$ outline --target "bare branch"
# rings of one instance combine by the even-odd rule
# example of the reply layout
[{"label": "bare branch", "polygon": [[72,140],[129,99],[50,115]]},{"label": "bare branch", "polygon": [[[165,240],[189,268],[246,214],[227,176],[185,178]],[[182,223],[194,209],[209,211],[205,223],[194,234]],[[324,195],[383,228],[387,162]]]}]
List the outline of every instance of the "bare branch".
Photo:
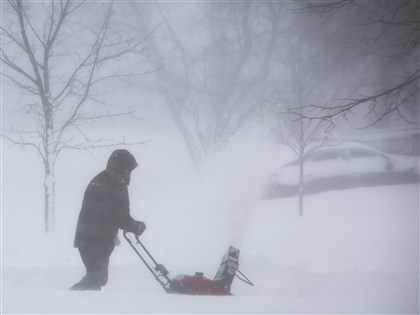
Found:
[{"label": "bare branch", "polygon": [[[121,142],[116,142],[113,140],[98,139],[88,144],[84,143],[69,145],[71,144],[65,144],[58,148],[58,152],[59,152],[65,149],[82,150],[89,151],[100,148],[109,148],[121,146],[127,146],[144,145],[150,141],[150,140],[143,141],[139,142],[126,142],[124,138]],[[109,141],[113,141],[110,144]]]},{"label": "bare branch", "polygon": [[119,78],[121,79],[122,78],[132,77],[143,76],[151,74],[156,72],[162,69],[163,67],[163,65],[159,66],[161,67],[147,71],[139,73],[123,73],[125,74],[118,73],[110,74],[112,75],[103,76],[94,80],[91,82],[91,86],[92,86],[100,82],[112,79]]},{"label": "bare branch", "polygon": [[[420,1],[382,1],[378,2],[360,1],[349,1],[342,0],[325,2],[306,1],[302,8],[303,12],[307,13],[311,12],[334,15],[343,9],[359,8],[366,22],[360,22],[359,26],[368,27],[375,32],[369,37],[365,36],[363,40],[370,44],[369,51],[380,50],[376,54],[387,58],[389,63],[406,62],[412,57],[417,58],[420,41],[420,22],[419,15]],[[414,101],[414,106],[418,106],[419,84],[420,70],[416,61],[414,69],[408,77],[393,86],[381,90],[375,94],[347,100],[335,100],[334,103],[339,102],[339,105],[328,106],[314,105],[307,105],[311,109],[317,109],[323,112],[304,116],[309,119],[332,120],[339,117],[347,118],[354,108],[368,106],[368,116],[375,116],[374,122],[366,126],[372,126],[393,113],[397,114],[399,118],[409,121],[404,115],[403,111],[408,101]]]},{"label": "bare branch", "polygon": [[29,94],[34,95],[39,95],[39,91],[36,88],[36,87],[28,85],[23,83],[18,79],[10,75],[3,72],[0,72],[1,75],[9,79],[14,85],[23,90],[29,92]]},{"label": "bare branch", "polygon": [[[318,109],[327,113],[316,115],[302,115],[294,109],[290,109],[290,111],[299,116],[309,119],[313,119],[330,120],[334,117],[347,114],[360,105],[365,104],[367,105],[372,104],[376,107],[378,106],[377,100],[386,97],[390,97],[394,99],[392,103],[393,105],[393,110],[389,111],[385,111],[383,115],[376,122],[392,112],[394,110],[403,105],[403,103],[400,97],[401,93],[410,86],[419,86],[420,70],[417,70],[413,75],[394,87],[383,91],[377,94],[356,99],[351,100],[340,105],[335,106],[307,105],[302,107],[312,110]],[[412,96],[419,90],[417,89],[409,95]],[[405,100],[409,97],[407,97],[403,99]]]},{"label": "bare branch", "polygon": [[37,82],[35,78],[31,76],[28,72],[24,71],[23,69],[13,62],[11,61],[2,48],[0,48],[0,49],[2,56],[0,59],[4,64],[12,69],[19,74],[23,76],[27,79],[29,80],[36,85],[37,85]]},{"label": "bare branch", "polygon": [[300,8],[301,12],[305,13],[310,12],[315,12],[322,15],[330,15],[334,14],[338,11],[340,10],[349,8],[355,1],[356,0],[348,0],[326,1],[322,1],[324,2],[316,1],[318,2],[310,1],[306,0],[305,2],[304,0],[302,7]]},{"label": "bare branch", "polygon": [[[1,25],[0,29],[6,37],[10,39],[13,42],[20,48],[24,51],[25,51],[25,48],[23,43],[19,40],[18,35],[13,32],[10,28],[11,27],[6,28],[2,26]],[[3,40],[5,39],[4,37]]]},{"label": "bare branch", "polygon": [[40,147],[36,143],[28,141],[25,141],[22,136],[22,134],[25,132],[19,131],[18,135],[20,139],[16,139],[11,137],[4,133],[1,134],[2,137],[6,139],[13,144],[22,147],[31,147],[35,149],[43,160],[45,161],[45,156],[43,153],[43,152]]}]

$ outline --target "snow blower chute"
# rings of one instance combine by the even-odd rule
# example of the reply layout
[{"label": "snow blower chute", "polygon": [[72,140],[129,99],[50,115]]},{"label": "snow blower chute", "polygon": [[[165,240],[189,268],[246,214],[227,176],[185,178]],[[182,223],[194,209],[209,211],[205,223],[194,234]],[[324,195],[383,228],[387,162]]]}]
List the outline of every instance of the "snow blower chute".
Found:
[{"label": "snow blower chute", "polygon": [[231,245],[223,258],[219,268],[213,280],[204,277],[203,272],[197,272],[193,275],[177,275],[171,278],[168,271],[165,266],[157,262],[136,235],[124,231],[123,236],[154,277],[167,293],[171,293],[197,295],[233,295],[230,291],[233,280],[235,276],[242,281],[253,286],[253,283],[238,269],[239,263],[239,250]]}]

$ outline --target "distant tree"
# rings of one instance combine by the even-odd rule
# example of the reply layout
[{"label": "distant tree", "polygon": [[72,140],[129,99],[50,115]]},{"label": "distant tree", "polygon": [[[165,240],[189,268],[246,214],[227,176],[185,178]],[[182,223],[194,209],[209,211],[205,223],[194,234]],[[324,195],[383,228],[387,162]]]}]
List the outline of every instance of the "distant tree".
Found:
[{"label": "distant tree", "polygon": [[[185,142],[191,156],[198,167],[206,154],[225,145],[257,108],[252,102],[254,94],[262,87],[270,69],[272,53],[279,35],[278,29],[282,4],[272,1],[263,2],[250,1],[246,2],[219,2],[201,3],[188,7],[193,10],[190,31],[195,35],[187,36],[179,31],[178,25],[171,20],[171,5],[158,3],[153,6],[146,4],[132,3],[132,10],[139,18],[136,24],[144,24],[137,26],[146,33],[160,25],[154,36],[160,40],[151,40],[147,42],[149,62],[155,66],[164,65],[163,70],[156,73],[156,81],[148,86],[161,95],[169,108],[172,117]],[[198,43],[191,44],[191,37],[197,38]],[[156,16],[153,21],[149,16]]]},{"label": "distant tree", "polygon": [[[78,26],[82,7],[86,5],[85,1],[79,2],[69,0],[34,2],[19,0],[11,0],[0,4],[4,6],[3,22],[1,27],[2,45],[1,49],[2,75],[33,101],[20,109],[18,113],[31,119],[32,123],[24,129],[14,128],[4,132],[3,136],[15,145],[33,147],[42,159],[44,170],[45,214],[45,232],[54,232],[55,213],[54,209],[55,187],[55,179],[54,172],[57,159],[64,149],[86,149],[123,144],[102,139],[91,139],[83,130],[84,125],[93,123],[101,119],[133,115],[132,111],[112,113],[107,112],[96,113],[86,108],[88,104],[97,103],[102,104],[99,83],[110,79],[141,74],[132,72],[123,72],[118,69],[127,55],[139,53],[142,49],[142,41],[137,41],[122,33],[112,30],[111,19],[113,14],[112,3],[105,6],[97,4],[96,16],[103,10],[103,18],[92,33],[87,27],[75,38],[73,31],[82,31]],[[82,137],[82,141],[77,141],[77,134]]]},{"label": "distant tree", "polygon": [[305,106],[315,99],[320,99],[320,90],[328,84],[329,62],[329,57],[322,48],[322,43],[311,36],[307,30],[308,25],[300,23],[290,23],[295,26],[288,32],[288,36],[281,43],[281,51],[282,55],[279,59],[285,61],[279,68],[278,78],[275,93],[268,97],[264,107],[271,109],[276,115],[274,130],[280,141],[288,146],[297,156],[299,163],[298,197],[299,201],[299,215],[304,216],[304,201],[305,187],[304,183],[305,173],[305,163],[307,156],[315,152],[324,146],[329,139],[329,133],[334,125],[322,120],[318,121],[304,118],[309,113],[309,108]]},{"label": "distant tree", "polygon": [[[345,117],[354,109],[362,107],[368,107],[368,114],[373,118],[368,125],[373,125],[393,114],[409,122],[418,122],[419,104],[420,53],[419,49],[420,37],[420,1],[413,0],[397,1],[376,1],[339,0],[333,1],[305,1],[301,8],[302,12],[309,13],[316,13],[331,20],[350,14],[356,18],[352,28],[362,33],[358,41],[353,41],[353,45],[363,44],[372,53],[377,57],[383,59],[382,68],[394,66],[390,71],[394,81],[377,88],[376,93],[344,100],[332,100],[332,104],[326,105],[312,104],[307,106],[311,108],[321,109],[322,111],[316,115],[310,114],[308,118],[332,121],[335,117]],[[343,41],[349,42],[348,38],[342,38]],[[400,71],[395,71],[396,67]]]},{"label": "distant tree", "polygon": [[[327,144],[329,139],[328,127],[332,126],[322,121],[316,121],[299,117],[293,112],[280,113],[278,129],[275,131],[281,141],[285,144],[294,152],[298,159],[299,163],[298,197],[299,201],[299,216],[304,216],[304,204],[305,186],[304,182],[305,176],[305,163],[308,156],[317,151]],[[300,115],[305,115],[305,112],[300,112]]]}]

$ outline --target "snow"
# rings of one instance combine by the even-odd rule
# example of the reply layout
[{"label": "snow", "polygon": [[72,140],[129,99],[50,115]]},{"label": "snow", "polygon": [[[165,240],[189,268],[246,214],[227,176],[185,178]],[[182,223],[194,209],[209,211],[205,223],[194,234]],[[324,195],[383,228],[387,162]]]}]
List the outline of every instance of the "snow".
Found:
[{"label": "snow", "polygon": [[129,190],[133,217],[144,220],[149,228],[141,238],[157,260],[165,265],[172,275],[202,271],[209,279],[214,276],[228,245],[240,247],[240,268],[256,285],[251,287],[236,279],[231,290],[236,296],[224,297],[169,295],[164,292],[124,241],[115,249],[111,258],[108,283],[101,292],[74,292],[67,289],[82,277],[84,272],[77,250],[72,247],[75,226],[84,190],[89,180],[104,167],[109,151],[100,151],[92,157],[78,152],[67,152],[57,164],[57,231],[55,235],[45,235],[42,224],[42,170],[30,151],[22,151],[11,148],[3,152],[2,248],[2,314],[35,313],[39,314],[96,313],[112,314],[133,313],[178,313],[191,314],[214,313],[321,313],[326,314],[349,313],[419,313],[419,184],[355,188],[321,193],[304,197],[304,216],[299,218],[297,197],[263,201],[259,199],[261,189],[274,167],[291,159],[282,148],[273,149],[272,144],[261,141],[242,139],[226,151],[218,153],[197,172],[191,166],[179,140],[153,134],[153,140],[148,146],[131,149],[141,165],[133,174]]},{"label": "snow", "polygon": [[[15,305],[14,313],[41,313],[45,314],[58,313],[68,314],[83,313],[95,314],[99,313],[108,314],[164,314],[171,313],[186,314],[231,313],[235,314],[278,313],[321,313],[325,314],[344,313],[380,313],[384,314],[395,313],[411,313],[413,309],[409,306],[398,307],[392,301],[385,299],[356,299],[288,298],[278,298],[259,296],[214,297],[171,295],[145,295],[140,292],[127,291],[111,292],[89,292],[77,293],[73,292],[47,291],[40,290],[23,295],[22,292],[6,291],[4,299]],[[57,309],[57,303],[62,307]],[[33,305],[37,306],[36,310]],[[53,303],[49,303],[52,299]]]}]

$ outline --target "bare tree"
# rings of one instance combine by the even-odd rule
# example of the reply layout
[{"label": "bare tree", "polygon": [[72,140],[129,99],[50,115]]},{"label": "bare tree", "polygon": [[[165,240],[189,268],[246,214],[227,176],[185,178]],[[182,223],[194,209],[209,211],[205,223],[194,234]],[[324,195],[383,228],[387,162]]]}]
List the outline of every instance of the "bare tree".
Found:
[{"label": "bare tree", "polygon": [[[200,42],[196,45],[187,45],[191,38],[184,38],[170,18],[171,6],[157,3],[153,6],[135,3],[132,7],[137,16],[145,17],[145,10],[153,11],[158,20],[160,41],[148,41],[148,58],[155,67],[164,63],[164,68],[156,74],[157,80],[151,88],[163,96],[175,123],[183,138],[194,162],[198,166],[206,154],[226,144],[256,109],[252,102],[253,96],[262,87],[270,69],[272,53],[279,35],[278,28],[282,3],[252,1],[233,3],[207,3],[195,4],[194,18],[190,24]],[[144,23],[141,27],[146,34],[157,26]],[[141,18],[138,22],[145,22],[147,19]],[[168,51],[167,46],[172,47]]]},{"label": "bare tree", "polygon": [[320,149],[328,142],[328,127],[329,125],[322,121],[316,121],[298,117],[293,113],[283,113],[279,119],[279,127],[276,132],[280,140],[288,146],[295,153],[298,158],[299,164],[299,182],[298,186],[299,210],[299,215],[303,217],[304,211],[304,201],[305,187],[304,183],[305,173],[305,162],[308,156]]},{"label": "bare tree", "polygon": [[[337,0],[335,1],[306,1],[302,7],[302,12],[317,13],[332,20],[336,15],[338,19],[345,14],[351,14],[362,19],[355,24],[354,28],[360,27],[363,32],[361,39],[352,42],[353,46],[362,43],[371,52],[384,59],[382,67],[394,65],[391,75],[395,80],[386,86],[378,87],[375,93],[349,99],[334,100],[332,105],[308,105],[309,109],[322,109],[320,114],[310,114],[307,118],[327,120],[331,121],[338,116],[345,117],[353,110],[363,106],[368,107],[368,113],[373,119],[369,125],[373,125],[393,114],[409,122],[418,122],[412,119],[413,112],[418,114],[419,108],[419,88],[420,70],[419,63],[420,21],[420,2],[411,0],[401,1],[373,1]],[[395,66],[399,66],[400,73],[395,73]]]},{"label": "bare tree", "polygon": [[[120,72],[118,63],[131,54],[138,54],[142,49],[142,41],[138,41],[112,29],[111,20],[113,13],[112,4],[100,7],[104,14],[96,29],[91,34],[87,28],[83,28],[83,35],[76,38],[72,35],[77,28],[81,14],[88,12],[79,9],[86,3],[66,0],[32,3],[20,0],[9,0],[7,10],[9,20],[3,23],[1,30],[3,41],[1,49],[1,61],[4,65],[2,75],[34,101],[20,108],[19,113],[29,117],[33,123],[33,129],[12,129],[2,135],[14,144],[34,148],[43,161],[44,171],[45,212],[45,232],[54,232],[54,215],[55,181],[54,172],[57,158],[64,149],[88,149],[121,144],[103,139],[90,139],[82,128],[86,124],[91,124],[101,119],[134,115],[132,110],[116,113],[104,112],[97,114],[86,108],[87,104],[102,104],[99,83],[110,79],[142,74],[131,72]],[[83,139],[78,142],[77,137]]]},{"label": "bare tree", "polygon": [[321,148],[327,143],[330,132],[334,126],[322,120],[318,121],[304,118],[307,114],[308,108],[304,106],[314,99],[319,99],[318,91],[323,86],[328,84],[326,77],[329,71],[328,62],[328,56],[324,52],[320,43],[313,39],[305,39],[302,33],[307,32],[305,25],[296,25],[293,31],[288,33],[288,38],[283,41],[283,50],[288,51],[282,59],[288,61],[282,67],[279,75],[287,77],[287,81],[277,80],[278,85],[274,94],[267,98],[265,107],[278,114],[274,131],[280,141],[288,146],[297,156],[299,163],[298,197],[299,201],[299,215],[304,216],[304,199],[305,189],[304,185],[305,169],[305,162],[307,157]]}]

